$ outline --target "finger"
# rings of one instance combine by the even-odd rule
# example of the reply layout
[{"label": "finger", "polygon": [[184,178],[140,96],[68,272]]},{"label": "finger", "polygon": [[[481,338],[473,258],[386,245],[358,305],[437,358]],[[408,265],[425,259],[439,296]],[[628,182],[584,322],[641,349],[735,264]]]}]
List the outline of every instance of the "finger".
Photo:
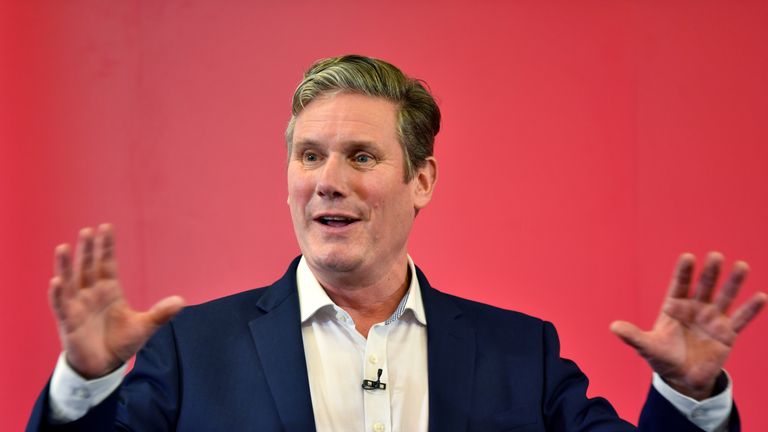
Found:
[{"label": "finger", "polygon": [[708,253],[708,255],[695,290],[695,299],[702,302],[710,302],[712,297],[712,293],[717,282],[723,260],[722,254],[715,252]]},{"label": "finger", "polygon": [[71,259],[70,247],[66,244],[62,244],[57,246],[54,253],[54,276],[58,278],[58,282],[61,286],[62,292],[66,297],[73,297],[76,293],[76,288],[73,279],[73,269]]},{"label": "finger", "polygon": [[741,286],[749,271],[749,267],[746,262],[741,261],[737,261],[734,265],[733,269],[717,296],[714,303],[717,309],[722,312],[726,312],[739,292]]},{"label": "finger", "polygon": [[684,253],[679,258],[675,268],[668,292],[668,296],[672,298],[687,298],[692,278],[695,260],[695,256],[689,253]]},{"label": "finger", "polygon": [[114,253],[114,240],[113,229],[110,224],[103,224],[98,227],[96,238],[95,257],[97,270],[96,275],[101,278],[113,279],[117,278],[117,264]]},{"label": "finger", "polygon": [[95,273],[94,246],[94,236],[92,228],[84,228],[80,230],[77,247],[75,255],[75,279],[79,284],[81,288],[90,287],[95,281],[96,277]]},{"label": "finger", "polygon": [[62,279],[58,275],[50,279],[48,294],[51,307],[58,321],[63,320],[65,315],[64,306],[67,297]]},{"label": "finger", "polygon": [[642,355],[645,351],[646,341],[646,337],[645,333],[633,324],[626,321],[614,321],[610,326],[610,330],[624,342],[632,347]]},{"label": "finger", "polygon": [[737,309],[732,318],[732,323],[734,331],[738,333],[745,328],[752,319],[758,314],[768,301],[768,294],[760,292],[755,294],[752,298],[743,305]]},{"label": "finger", "polygon": [[151,307],[146,313],[146,318],[149,320],[150,324],[156,327],[164,324],[176,315],[184,306],[184,300],[178,296],[172,296],[161,300]]}]

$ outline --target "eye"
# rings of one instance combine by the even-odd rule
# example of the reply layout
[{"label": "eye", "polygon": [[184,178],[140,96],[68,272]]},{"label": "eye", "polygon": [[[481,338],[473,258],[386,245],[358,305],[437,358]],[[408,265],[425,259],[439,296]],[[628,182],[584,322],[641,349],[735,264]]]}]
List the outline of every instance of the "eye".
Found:
[{"label": "eye", "polygon": [[353,156],[353,160],[357,165],[366,166],[370,166],[374,165],[376,161],[374,157],[368,153],[362,152],[358,152]]},{"label": "eye", "polygon": [[306,164],[311,164],[315,163],[319,161],[319,157],[316,152],[310,151],[304,151],[302,155],[302,161]]}]

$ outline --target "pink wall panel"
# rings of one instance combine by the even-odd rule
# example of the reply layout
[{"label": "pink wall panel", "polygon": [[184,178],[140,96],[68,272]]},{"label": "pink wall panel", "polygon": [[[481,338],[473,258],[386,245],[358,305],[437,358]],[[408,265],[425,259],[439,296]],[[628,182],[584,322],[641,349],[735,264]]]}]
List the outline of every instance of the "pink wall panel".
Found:
[{"label": "pink wall panel", "polygon": [[[729,259],[748,259],[753,269],[747,292],[768,288],[768,204],[765,197],[768,180],[768,58],[766,54],[768,8],[764,2],[673,1],[657,2],[416,2],[366,3],[346,1],[273,3],[199,1],[7,2],[0,5],[0,145],[0,330],[0,420],[9,431],[22,428],[31,404],[50,373],[59,349],[45,294],[54,244],[74,240],[78,227],[109,220],[116,225],[122,277],[129,298],[142,308],[164,295],[181,294],[193,303],[272,282],[298,252],[286,205],[284,128],[290,113],[290,96],[303,71],[314,59],[351,52],[379,56],[428,81],[443,108],[444,122],[436,147],[441,175],[433,204],[419,215],[410,246],[412,255],[437,287],[452,293],[527,312],[555,322],[561,334],[564,354],[577,360],[593,380],[591,393],[607,396],[623,416],[635,420],[651,376],[645,364],[606,330],[613,319],[622,318],[650,326],[678,252],[721,249]],[[747,431],[768,429],[768,422],[759,407],[768,379],[759,359],[767,357],[768,318],[762,316],[742,337],[728,368],[736,380],[736,396]]]}]

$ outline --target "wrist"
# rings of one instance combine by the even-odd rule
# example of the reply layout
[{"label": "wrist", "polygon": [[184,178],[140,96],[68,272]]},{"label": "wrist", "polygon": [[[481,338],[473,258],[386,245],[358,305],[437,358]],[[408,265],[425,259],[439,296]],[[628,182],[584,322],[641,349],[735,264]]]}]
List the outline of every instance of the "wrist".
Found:
[{"label": "wrist", "polygon": [[702,385],[694,385],[680,379],[671,379],[667,377],[659,376],[666,384],[679,393],[698,401],[703,401],[721,393],[727,388],[729,382],[727,375],[724,371],[720,371],[720,373],[712,380]]},{"label": "wrist", "polygon": [[705,386],[690,386],[683,384],[676,383],[665,379],[668,385],[674,389],[675,391],[698,401],[701,401],[711,397],[714,393],[714,382]]},{"label": "wrist", "polygon": [[129,365],[125,364],[110,374],[95,380],[87,380],[74,370],[70,366],[66,360],[66,355],[63,351],[60,355],[50,381],[49,393],[50,407],[50,419],[52,423],[67,423],[78,419],[87,413],[90,408],[100,403],[116,390],[120,385]]},{"label": "wrist", "polygon": [[652,386],[662,397],[691,422],[704,431],[722,431],[721,426],[727,423],[733,407],[732,392],[732,381],[725,370],[717,379],[714,391],[716,394],[705,400],[699,401],[678,392],[674,389],[655,372],[653,373]]},{"label": "wrist", "polygon": [[[64,352],[64,360],[69,368],[83,379],[89,381],[98,379],[113,373],[126,363],[124,362],[109,362],[106,366],[96,365],[91,362],[82,362],[74,361],[69,352]],[[77,355],[73,358],[77,360]]]}]

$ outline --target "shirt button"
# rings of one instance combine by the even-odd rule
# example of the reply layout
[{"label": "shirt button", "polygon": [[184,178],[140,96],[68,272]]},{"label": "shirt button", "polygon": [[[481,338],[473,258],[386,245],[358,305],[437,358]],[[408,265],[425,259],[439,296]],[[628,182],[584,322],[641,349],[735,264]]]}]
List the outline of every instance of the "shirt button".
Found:
[{"label": "shirt button", "polygon": [[373,431],[376,432],[384,432],[385,430],[385,426],[383,423],[379,422],[378,422],[373,425]]},{"label": "shirt button", "polygon": [[375,354],[371,354],[369,357],[369,362],[372,364],[377,364],[378,362],[378,358]]}]

